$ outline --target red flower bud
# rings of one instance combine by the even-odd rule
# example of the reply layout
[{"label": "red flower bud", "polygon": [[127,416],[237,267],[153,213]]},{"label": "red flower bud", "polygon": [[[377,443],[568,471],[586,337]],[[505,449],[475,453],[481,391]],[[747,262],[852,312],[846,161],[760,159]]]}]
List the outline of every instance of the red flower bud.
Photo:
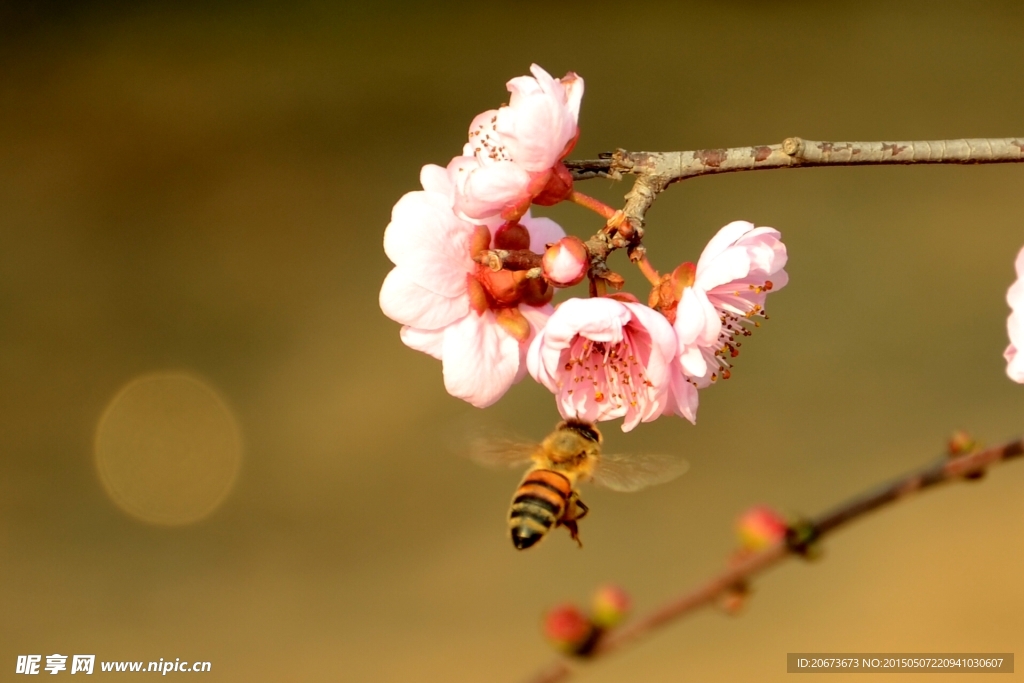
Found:
[{"label": "red flower bud", "polygon": [[573,182],[571,174],[563,163],[557,163],[550,171],[541,190],[533,198],[533,203],[542,206],[551,206],[567,199],[573,190]]},{"label": "red flower bud", "polygon": [[543,625],[544,635],[554,646],[563,651],[570,653],[578,652],[588,641],[593,633],[593,626],[577,607],[571,604],[563,604],[549,611],[545,617]]},{"label": "red flower bud", "polygon": [[785,519],[778,513],[766,506],[756,506],[744,513],[737,521],[737,532],[743,547],[753,551],[760,550],[784,539],[788,529],[788,525]]},{"label": "red flower bud", "polygon": [[530,235],[527,229],[518,222],[511,221],[505,223],[499,227],[494,236],[494,246],[497,249],[512,250],[522,250],[529,249],[530,245]]}]

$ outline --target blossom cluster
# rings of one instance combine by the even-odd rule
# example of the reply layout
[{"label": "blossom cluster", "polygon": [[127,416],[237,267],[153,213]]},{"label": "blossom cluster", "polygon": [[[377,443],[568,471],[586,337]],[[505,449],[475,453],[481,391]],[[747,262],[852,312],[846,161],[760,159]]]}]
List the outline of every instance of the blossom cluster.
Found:
[{"label": "blossom cluster", "polygon": [[[572,72],[557,80],[534,64],[531,74],[508,81],[509,103],[473,118],[463,151],[444,167],[424,165],[420,177],[422,190],[407,193],[396,204],[384,236],[384,250],[394,265],[380,291],[380,306],[386,315],[402,325],[401,339],[407,345],[441,360],[446,391],[478,407],[490,406],[527,373],[553,393],[561,416],[596,421],[623,418],[623,431],[666,414],[677,414],[695,423],[699,391],[730,375],[730,362],[763,315],[766,295],[786,285],[786,251],[778,231],[739,220],[723,227],[709,243],[695,265],[687,262],[657,280],[646,305],[627,293],[606,294],[592,286],[590,298],[570,298],[555,308],[551,304],[554,288],[573,286],[592,274],[588,246],[549,219],[531,216],[530,205],[547,206],[580,198],[563,161],[576,144],[584,80]],[[496,254],[517,254],[524,266],[493,260]]]}]

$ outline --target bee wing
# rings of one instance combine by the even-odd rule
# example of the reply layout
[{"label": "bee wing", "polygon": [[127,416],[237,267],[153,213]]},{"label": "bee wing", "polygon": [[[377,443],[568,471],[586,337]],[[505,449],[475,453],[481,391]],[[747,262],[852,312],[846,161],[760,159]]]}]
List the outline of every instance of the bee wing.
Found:
[{"label": "bee wing", "polygon": [[471,441],[468,453],[469,458],[482,465],[494,467],[512,467],[521,466],[532,461],[533,456],[537,449],[537,444],[506,438],[489,437],[485,438],[476,438]]},{"label": "bee wing", "polygon": [[595,466],[593,477],[594,483],[614,491],[631,492],[653,485],[665,483],[685,473],[689,468],[689,464],[682,457],[664,454],[642,454],[636,455],[614,454],[601,454]]}]

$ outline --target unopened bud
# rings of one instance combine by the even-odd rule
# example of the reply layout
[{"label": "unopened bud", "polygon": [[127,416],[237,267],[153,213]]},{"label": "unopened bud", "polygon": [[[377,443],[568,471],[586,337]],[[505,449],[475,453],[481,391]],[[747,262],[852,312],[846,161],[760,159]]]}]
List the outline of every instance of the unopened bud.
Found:
[{"label": "unopened bud", "polygon": [[756,506],[744,513],[737,521],[736,529],[741,543],[744,548],[753,551],[760,550],[781,541],[786,538],[788,527],[785,519],[778,513],[768,507],[762,506]]},{"label": "unopened bud", "polygon": [[956,430],[950,437],[947,443],[947,451],[950,457],[956,457],[968,454],[976,450],[978,445],[974,439],[966,432],[962,430]]},{"label": "unopened bud", "polygon": [[746,605],[750,596],[751,591],[748,584],[744,581],[740,581],[723,592],[719,598],[719,605],[724,612],[732,616],[738,615]]},{"label": "unopened bud", "polygon": [[533,203],[542,206],[552,206],[567,199],[573,190],[573,182],[571,174],[563,163],[557,163],[550,171],[545,180],[543,187],[533,198]]},{"label": "unopened bud", "polygon": [[526,280],[522,301],[526,304],[537,307],[550,303],[554,294],[554,288],[549,285],[542,277],[533,277]]},{"label": "unopened bud", "polygon": [[598,589],[593,595],[593,621],[596,626],[603,628],[609,628],[621,622],[629,612],[631,608],[631,600],[629,595],[621,588],[615,585],[609,584]]},{"label": "unopened bud", "polygon": [[575,236],[568,236],[549,246],[544,253],[542,259],[542,266],[544,275],[548,282],[558,287],[567,287],[579,283],[586,275],[589,268],[589,253],[584,242]]},{"label": "unopened bud", "polygon": [[512,250],[522,250],[529,249],[530,245],[530,236],[528,230],[518,222],[511,221],[503,224],[495,231],[494,244],[495,249]]},{"label": "unopened bud", "polygon": [[557,648],[568,653],[579,653],[593,637],[594,627],[586,617],[574,604],[564,604],[550,610],[545,616],[543,627],[545,637]]}]

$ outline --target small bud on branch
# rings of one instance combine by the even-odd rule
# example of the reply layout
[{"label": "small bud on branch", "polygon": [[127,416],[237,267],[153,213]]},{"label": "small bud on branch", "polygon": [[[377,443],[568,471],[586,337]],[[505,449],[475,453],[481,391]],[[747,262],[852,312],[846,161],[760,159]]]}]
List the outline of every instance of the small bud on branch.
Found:
[{"label": "small bud on branch", "polygon": [[[735,559],[728,568],[697,588],[672,599],[645,615],[622,627],[605,632],[588,652],[589,659],[597,658],[634,643],[642,637],[701,607],[712,604],[735,593],[741,585],[746,592],[751,578],[765,571],[790,556],[806,554],[810,543],[819,543],[827,534],[868,513],[906,499],[917,493],[947,482],[972,479],[992,466],[1024,455],[1024,440],[1018,439],[1001,445],[954,457],[944,456],[935,462],[856,497],[819,516],[793,525],[786,537],[760,550]],[[569,679],[574,671],[565,660],[559,659],[551,663],[528,680],[532,683],[555,683]]]}]

